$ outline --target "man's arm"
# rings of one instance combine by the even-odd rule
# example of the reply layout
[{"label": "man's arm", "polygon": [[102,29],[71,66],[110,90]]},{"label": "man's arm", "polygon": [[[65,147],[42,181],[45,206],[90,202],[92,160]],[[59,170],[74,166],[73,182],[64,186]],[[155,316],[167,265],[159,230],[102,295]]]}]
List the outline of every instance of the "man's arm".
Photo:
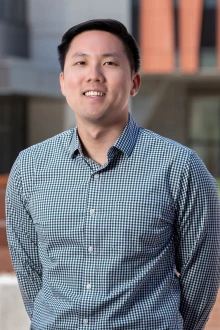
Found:
[{"label": "man's arm", "polygon": [[214,305],[220,281],[220,207],[217,184],[207,170],[202,162],[196,154],[192,153],[190,158],[181,178],[177,203],[178,219],[176,229],[176,259],[177,269],[180,274],[181,300],[180,310],[184,321],[184,330],[202,330],[206,323],[211,310]]},{"label": "man's arm", "polygon": [[37,236],[32,219],[26,207],[26,203],[23,190],[19,162],[19,157],[15,163],[11,171],[6,192],[6,224],[8,243],[12,261],[18,280],[21,293],[27,312],[30,318],[32,317],[34,302],[42,284],[42,267],[40,261],[39,262]]}]

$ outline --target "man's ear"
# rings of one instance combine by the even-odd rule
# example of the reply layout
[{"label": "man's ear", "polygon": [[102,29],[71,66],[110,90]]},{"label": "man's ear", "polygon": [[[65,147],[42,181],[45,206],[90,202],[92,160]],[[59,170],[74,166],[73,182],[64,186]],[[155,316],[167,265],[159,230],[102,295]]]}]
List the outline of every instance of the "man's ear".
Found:
[{"label": "man's ear", "polygon": [[139,73],[136,73],[133,78],[132,81],[132,87],[130,93],[131,96],[135,96],[137,94],[141,84],[141,78]]},{"label": "man's ear", "polygon": [[61,91],[63,95],[64,96],[65,96],[65,92],[64,81],[64,74],[62,71],[59,76],[60,85]]}]

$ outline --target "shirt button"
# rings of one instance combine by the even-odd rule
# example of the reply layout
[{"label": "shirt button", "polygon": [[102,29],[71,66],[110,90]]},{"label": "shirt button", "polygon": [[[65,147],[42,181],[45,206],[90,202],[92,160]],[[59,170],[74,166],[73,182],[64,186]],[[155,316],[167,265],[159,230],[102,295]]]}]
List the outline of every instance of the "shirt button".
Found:
[{"label": "shirt button", "polygon": [[94,177],[96,179],[100,178],[99,177],[99,174],[95,174]]},{"label": "shirt button", "polygon": [[90,209],[90,215],[92,215],[96,212],[95,211],[94,209]]},{"label": "shirt button", "polygon": [[89,253],[93,252],[93,246],[89,246],[88,251]]},{"label": "shirt button", "polygon": [[89,322],[88,319],[83,319],[83,323],[84,325],[88,325]]},{"label": "shirt button", "polygon": [[92,287],[90,283],[89,282],[86,286],[87,290],[90,290],[91,288]]}]

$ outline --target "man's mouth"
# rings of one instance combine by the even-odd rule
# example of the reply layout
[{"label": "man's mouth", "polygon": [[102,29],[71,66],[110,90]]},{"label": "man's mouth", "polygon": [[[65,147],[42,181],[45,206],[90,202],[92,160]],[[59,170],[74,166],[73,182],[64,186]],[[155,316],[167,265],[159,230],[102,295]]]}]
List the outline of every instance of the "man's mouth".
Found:
[{"label": "man's mouth", "polygon": [[86,95],[84,96],[89,96],[93,97],[100,96],[104,96],[107,94],[97,91],[88,91],[82,94]]}]

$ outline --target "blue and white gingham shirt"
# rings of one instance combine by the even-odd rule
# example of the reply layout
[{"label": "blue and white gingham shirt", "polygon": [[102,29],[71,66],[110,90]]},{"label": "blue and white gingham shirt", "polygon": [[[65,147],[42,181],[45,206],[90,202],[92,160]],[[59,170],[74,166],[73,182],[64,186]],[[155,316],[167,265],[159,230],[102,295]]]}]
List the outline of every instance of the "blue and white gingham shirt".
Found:
[{"label": "blue and white gingham shirt", "polygon": [[[102,166],[83,156],[76,128],[67,131],[21,152],[12,169],[7,189],[7,233],[12,260],[19,282],[21,293],[28,313],[31,319],[31,330],[42,330],[86,329],[95,330],[202,330],[215,301],[220,279],[220,211],[217,184],[196,154],[191,150],[145,129],[138,127],[131,117],[122,134],[108,152],[108,161]],[[181,275],[177,277],[177,270]]]}]

